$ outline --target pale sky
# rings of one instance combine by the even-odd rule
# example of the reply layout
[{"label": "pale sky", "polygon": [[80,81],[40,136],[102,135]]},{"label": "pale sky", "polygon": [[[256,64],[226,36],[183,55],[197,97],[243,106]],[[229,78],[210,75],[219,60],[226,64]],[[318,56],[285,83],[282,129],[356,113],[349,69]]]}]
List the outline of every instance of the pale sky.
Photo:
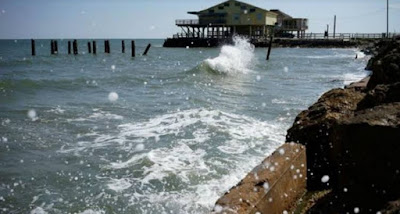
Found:
[{"label": "pale sky", "polygon": [[[180,31],[175,25],[175,19],[196,19],[198,16],[187,14],[187,11],[198,11],[222,2],[218,0],[0,0],[0,39],[49,38],[167,38]],[[334,14],[337,15],[337,33],[379,33],[386,32],[386,0],[244,0],[244,2],[266,9],[279,9],[294,17],[309,19],[309,28],[308,32],[321,33],[325,30],[328,23],[332,30]],[[389,28],[391,32],[400,32],[400,0],[390,0],[390,15]]]}]

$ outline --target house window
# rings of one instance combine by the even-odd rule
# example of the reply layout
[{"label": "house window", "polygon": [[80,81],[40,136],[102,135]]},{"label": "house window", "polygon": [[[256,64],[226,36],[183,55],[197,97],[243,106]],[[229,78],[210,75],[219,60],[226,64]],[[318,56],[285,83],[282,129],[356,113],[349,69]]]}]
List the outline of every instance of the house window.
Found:
[{"label": "house window", "polygon": [[229,3],[224,3],[224,7],[225,6],[229,7],[230,6]]},{"label": "house window", "polygon": [[219,6],[218,8],[219,10],[223,10],[224,8],[224,6]]},{"label": "house window", "polygon": [[257,15],[257,20],[262,20],[262,15],[263,14],[259,13]]},{"label": "house window", "polygon": [[245,6],[241,6],[241,9],[245,10],[247,7]]},{"label": "house window", "polygon": [[240,14],[234,14],[234,21],[238,21],[240,18]]},{"label": "house window", "polygon": [[250,13],[255,12],[257,10],[255,8],[251,8],[250,11]]},{"label": "house window", "polygon": [[213,8],[212,10],[209,10],[209,13],[214,13],[214,12]]}]

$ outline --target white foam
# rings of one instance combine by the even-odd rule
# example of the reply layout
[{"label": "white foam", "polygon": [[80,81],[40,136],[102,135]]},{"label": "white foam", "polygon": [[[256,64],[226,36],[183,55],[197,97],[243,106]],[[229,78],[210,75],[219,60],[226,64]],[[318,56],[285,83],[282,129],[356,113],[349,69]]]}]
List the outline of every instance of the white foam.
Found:
[{"label": "white foam", "polygon": [[252,64],[253,66],[255,60],[254,53],[254,46],[246,39],[238,36],[233,38],[234,45],[224,45],[221,49],[219,56],[215,58],[205,60],[205,63],[209,65],[212,69],[219,72],[228,74],[241,73],[247,73],[251,70]]},{"label": "white foam", "polygon": [[348,73],[344,74],[343,79],[343,84],[345,85],[349,85],[351,83],[359,81],[366,77],[368,75],[367,72],[359,72],[355,73]]},{"label": "white foam", "polygon": [[36,209],[31,210],[30,214],[46,214],[49,212],[46,212],[43,208],[39,207],[34,208]]},{"label": "white foam", "polygon": [[357,59],[362,59],[366,57],[365,53],[360,51],[357,51],[356,53]]},{"label": "white foam", "polygon": [[[74,145],[64,146],[59,152],[83,155],[93,150],[111,147],[117,152],[124,154],[117,160],[108,160],[104,158],[101,167],[105,170],[116,171],[135,170],[134,176],[129,173],[120,179],[107,175],[97,179],[103,180],[107,188],[119,193],[123,192],[132,204],[143,203],[159,204],[161,210],[165,208],[173,210],[179,209],[178,213],[198,213],[210,211],[216,200],[227,190],[245,176],[247,172],[253,168],[284,141],[284,130],[279,123],[262,121],[247,116],[210,109],[198,108],[164,114],[146,120],[123,124],[118,126],[117,133],[109,134],[92,132],[82,136],[86,141],[79,141]],[[172,179],[187,187],[174,191],[162,191],[169,188]],[[134,190],[140,185],[140,194]],[[163,186],[155,188],[154,182]],[[153,142],[158,144],[155,148]]]},{"label": "white foam", "polygon": [[345,58],[354,59],[355,57],[355,55],[343,54],[336,54],[332,55],[317,55],[305,56],[305,58],[312,59],[324,59],[341,58]]},{"label": "white foam", "polygon": [[84,211],[79,213],[80,214],[105,214],[105,211],[103,210],[98,210],[88,209]]},{"label": "white foam", "polygon": [[111,179],[108,184],[108,188],[112,190],[117,192],[121,192],[131,187],[132,185],[129,181],[128,179],[123,178],[121,179]]},{"label": "white foam", "polygon": [[78,122],[89,121],[93,121],[101,119],[108,120],[122,120],[124,117],[120,115],[114,114],[108,112],[102,111],[98,109],[93,109],[93,113],[90,115],[86,117],[82,117],[71,119],[67,119],[68,122]]}]

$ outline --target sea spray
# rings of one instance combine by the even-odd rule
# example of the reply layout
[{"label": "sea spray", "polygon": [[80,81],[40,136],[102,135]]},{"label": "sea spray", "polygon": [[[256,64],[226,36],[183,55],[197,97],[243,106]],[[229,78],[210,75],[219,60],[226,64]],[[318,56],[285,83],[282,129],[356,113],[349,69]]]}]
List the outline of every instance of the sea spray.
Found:
[{"label": "sea spray", "polygon": [[224,45],[221,49],[219,56],[215,58],[204,60],[205,64],[209,66],[213,70],[222,73],[228,74],[237,73],[247,73],[251,71],[251,67],[255,60],[254,47],[247,39],[242,37],[237,36],[233,38],[234,45]]}]

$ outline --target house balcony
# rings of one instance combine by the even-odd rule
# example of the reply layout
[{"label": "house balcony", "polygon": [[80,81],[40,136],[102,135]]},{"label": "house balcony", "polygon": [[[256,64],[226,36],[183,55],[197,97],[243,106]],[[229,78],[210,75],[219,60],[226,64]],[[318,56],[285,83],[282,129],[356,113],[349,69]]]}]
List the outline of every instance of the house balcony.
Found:
[{"label": "house balcony", "polygon": [[199,20],[197,19],[180,19],[176,20],[176,25],[179,26],[188,26],[199,25]]},{"label": "house balcony", "polygon": [[226,19],[218,17],[216,18],[203,18],[199,20],[200,19],[180,19],[176,20],[176,25],[180,27],[198,27],[215,26],[221,26],[225,25],[226,21]]}]

